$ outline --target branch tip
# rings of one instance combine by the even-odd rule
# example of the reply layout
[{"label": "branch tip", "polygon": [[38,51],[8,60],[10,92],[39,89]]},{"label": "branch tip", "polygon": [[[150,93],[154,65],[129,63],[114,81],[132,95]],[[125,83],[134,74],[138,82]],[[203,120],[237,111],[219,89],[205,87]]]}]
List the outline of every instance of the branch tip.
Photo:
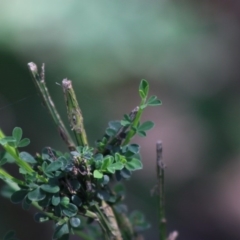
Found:
[{"label": "branch tip", "polygon": [[35,63],[31,62],[27,64],[29,65],[28,66],[31,71],[37,73],[38,72],[37,65]]}]

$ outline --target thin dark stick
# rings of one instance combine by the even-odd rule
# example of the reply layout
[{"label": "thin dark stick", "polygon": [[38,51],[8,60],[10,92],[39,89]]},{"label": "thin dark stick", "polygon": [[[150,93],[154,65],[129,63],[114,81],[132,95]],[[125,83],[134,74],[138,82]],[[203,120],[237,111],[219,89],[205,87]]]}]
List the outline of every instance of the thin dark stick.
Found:
[{"label": "thin dark stick", "polygon": [[159,202],[159,229],[160,233],[159,234],[160,240],[166,240],[167,238],[166,231],[166,227],[165,208],[165,201],[164,182],[164,172],[165,166],[162,160],[162,142],[158,141],[156,145],[157,161],[157,174],[158,184]]},{"label": "thin dark stick", "polygon": [[43,100],[44,105],[46,106],[53,120],[57,127],[61,137],[68,147],[70,151],[74,151],[75,149],[75,145],[72,140],[55,106],[53,101],[52,100],[49,92],[45,82],[45,65],[43,64],[41,69],[41,73],[39,75],[38,70],[36,63],[31,62],[27,64],[34,82]]}]

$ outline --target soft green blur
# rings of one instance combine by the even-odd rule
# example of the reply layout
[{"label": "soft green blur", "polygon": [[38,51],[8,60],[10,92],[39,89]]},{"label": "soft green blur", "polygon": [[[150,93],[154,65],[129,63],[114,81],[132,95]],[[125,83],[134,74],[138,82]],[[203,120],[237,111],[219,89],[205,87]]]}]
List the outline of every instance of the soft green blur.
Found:
[{"label": "soft green blur", "polygon": [[[146,213],[146,218],[152,223],[152,228],[145,233],[145,239],[158,240],[157,219],[157,198],[149,195],[156,182],[155,155],[155,144],[160,138],[163,142],[164,160],[167,165],[166,174],[166,206],[169,231],[176,230],[180,232],[179,240],[213,240],[240,239],[238,227],[240,220],[239,188],[240,180],[240,97],[239,50],[240,32],[239,13],[231,0],[226,9],[220,1],[124,1],[65,1],[1,0],[0,7],[0,127],[8,135],[15,126],[20,126],[23,130],[24,136],[33,140],[28,150],[34,153],[41,150],[46,145],[63,151],[67,150],[60,138],[46,110],[41,106],[41,102],[27,69],[27,63],[32,61],[40,65],[43,61],[46,65],[46,80],[50,91],[60,113],[67,125],[67,119],[62,90],[56,83],[60,83],[66,77],[72,80],[83,113],[86,130],[91,144],[97,139],[102,137],[108,121],[122,118],[123,113],[129,113],[140,101],[137,90],[141,79],[146,78],[150,84],[150,95],[156,95],[164,102],[161,107],[147,109],[143,116],[143,120],[153,120],[156,125],[146,138],[135,138],[141,146],[144,169],[134,174],[132,180],[125,183],[128,191],[126,201],[130,210],[139,209]],[[24,212],[19,206],[11,204],[8,200],[2,199],[0,217],[0,237],[9,229],[15,229],[20,239],[51,239],[52,225],[41,225],[33,222],[33,212]],[[7,169],[17,176],[17,170],[13,165]]]}]

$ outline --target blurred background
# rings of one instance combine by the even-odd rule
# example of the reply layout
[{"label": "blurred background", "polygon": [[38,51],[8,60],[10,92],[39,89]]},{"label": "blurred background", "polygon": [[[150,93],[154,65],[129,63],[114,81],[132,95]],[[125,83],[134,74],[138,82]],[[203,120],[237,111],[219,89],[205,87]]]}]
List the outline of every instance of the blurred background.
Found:
[{"label": "blurred background", "polygon": [[[156,185],[155,146],[157,140],[162,140],[164,160],[167,166],[166,173],[166,208],[169,231],[175,230],[179,231],[179,240],[240,240],[240,110],[240,73],[239,69],[240,57],[240,2],[231,0],[190,1],[186,0],[133,1],[96,1],[62,1],[1,0],[0,8],[0,127],[8,136],[16,125],[22,127],[24,135],[32,140],[30,146],[25,149],[33,154],[47,145],[62,151],[67,151],[58,134],[47,112],[42,105],[27,68],[27,63],[33,61],[39,65],[44,62],[46,66],[46,80],[50,91],[59,111],[67,124],[64,101],[61,88],[56,83],[67,77],[72,80],[84,115],[85,125],[91,145],[102,136],[109,120],[121,119],[124,113],[128,113],[139,103],[138,86],[142,77],[150,82],[150,94],[158,96],[163,101],[163,106],[150,108],[145,111],[143,120],[153,120],[157,126],[148,132],[147,138],[134,138],[135,142],[140,144],[144,169],[135,173],[130,181],[125,183],[127,191],[126,203],[129,207],[129,212],[136,209],[143,211],[152,227],[144,233],[145,239],[158,240],[157,197],[151,197],[150,191]],[[25,213],[19,205],[13,205],[6,199],[1,198],[0,225],[0,237],[9,229],[16,229],[19,239],[52,239],[52,224],[35,224],[32,217],[34,210]],[[17,174],[17,169],[13,167],[10,172]]]}]

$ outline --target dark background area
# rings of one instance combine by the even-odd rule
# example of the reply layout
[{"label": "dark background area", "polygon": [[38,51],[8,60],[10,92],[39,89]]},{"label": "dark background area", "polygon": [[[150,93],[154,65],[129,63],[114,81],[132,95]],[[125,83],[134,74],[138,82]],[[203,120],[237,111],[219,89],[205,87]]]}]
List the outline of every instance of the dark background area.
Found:
[{"label": "dark background area", "polygon": [[[138,209],[144,212],[152,227],[144,233],[145,239],[158,240],[157,198],[150,195],[150,191],[156,183],[155,156],[155,143],[160,139],[163,143],[164,160],[167,165],[166,174],[166,208],[168,224],[168,231],[179,230],[179,240],[236,240],[240,239],[240,95],[240,47],[240,2],[231,0],[225,1],[173,1],[87,1],[46,1],[36,2],[28,0],[3,0],[0,4],[0,127],[8,136],[16,125],[23,129],[24,137],[31,138],[31,145],[25,149],[33,154],[47,145],[62,151],[67,150],[59,137],[49,115],[42,105],[27,69],[27,63],[32,61],[40,65],[43,61],[46,65],[46,80],[50,91],[59,111],[67,124],[62,88],[55,84],[66,77],[72,80],[84,115],[85,125],[91,145],[103,134],[108,121],[120,119],[139,103],[138,86],[142,78],[147,79],[150,84],[150,94],[158,96],[164,104],[160,107],[147,109],[142,119],[155,121],[156,127],[148,133],[147,138],[134,138],[135,142],[140,144],[144,169],[135,173],[130,181],[125,182],[127,193],[126,201],[130,211]],[[30,212],[23,211],[19,205],[12,205],[8,199],[1,198],[0,223],[0,237],[9,229],[15,229],[20,239],[51,239],[52,229],[51,224],[38,224],[33,221],[34,208]],[[8,170],[15,174],[19,174],[15,166],[9,166]]]}]

